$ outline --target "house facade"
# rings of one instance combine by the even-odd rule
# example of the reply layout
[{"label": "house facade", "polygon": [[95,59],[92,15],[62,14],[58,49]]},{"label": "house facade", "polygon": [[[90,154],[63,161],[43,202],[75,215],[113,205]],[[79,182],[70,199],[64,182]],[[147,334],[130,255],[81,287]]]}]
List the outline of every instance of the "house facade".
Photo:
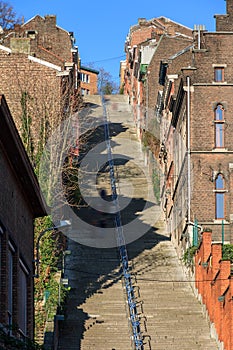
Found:
[{"label": "house facade", "polygon": [[158,77],[159,73],[161,59],[169,58],[174,53],[190,45],[192,41],[192,30],[165,17],[161,17],[148,20],[140,18],[137,25],[131,27],[125,43],[126,60],[126,64],[124,80],[124,94],[128,96],[129,102],[132,106],[135,121],[139,138],[142,139],[143,135],[143,130],[152,128],[155,137],[159,138],[159,135],[157,134],[158,128],[155,121],[155,110],[157,95],[161,89]]},{"label": "house facade", "polygon": [[28,337],[33,340],[34,334],[34,222],[34,218],[47,215],[43,199],[41,196],[38,183],[30,162],[12,118],[6,100],[2,94],[0,97],[0,117],[1,121],[0,138],[0,160],[1,166],[0,181],[1,185],[0,208],[0,325],[5,327],[5,329],[8,334],[21,339]]},{"label": "house facade", "polygon": [[99,71],[91,68],[87,67],[81,65],[79,70],[80,84],[81,92],[82,96],[91,95],[96,95],[98,92],[98,77]]},{"label": "house facade", "polygon": [[139,138],[148,146],[160,164],[161,184],[160,190],[161,200],[161,211],[165,216],[168,230],[177,247],[180,255],[193,243],[195,231],[200,233],[203,228],[213,229],[213,241],[232,242],[233,217],[232,194],[233,149],[232,144],[232,105],[231,100],[233,83],[232,78],[232,59],[228,48],[232,46],[233,34],[233,0],[226,0],[226,15],[215,15],[216,23],[216,31],[208,32],[203,25],[197,25],[192,29],[188,28],[165,17],[160,17],[149,21],[140,18],[137,25],[131,27],[125,45],[126,58],[124,80],[124,94],[128,96],[133,112]]},{"label": "house facade", "polygon": [[49,134],[65,119],[77,111],[82,103],[82,99],[80,91],[79,74],[79,59],[78,50],[74,43],[73,33],[68,32],[56,25],[56,16],[36,16],[22,25],[16,25],[13,31],[4,32],[1,36],[0,55],[0,71],[1,77],[0,90],[6,97],[14,120],[22,138],[27,151],[33,164],[39,159],[38,155],[43,147]]},{"label": "house facade", "polygon": [[161,162],[164,174],[165,174],[161,193],[161,204],[166,217],[167,227],[180,253],[193,244],[194,234],[194,226],[200,233],[203,227],[213,230],[212,237],[214,241],[233,242],[232,234],[233,224],[232,188],[233,180],[232,172],[233,166],[233,150],[232,139],[233,135],[232,118],[233,109],[232,100],[233,86],[232,75],[232,58],[229,54],[229,48],[233,43],[233,0],[226,1],[227,15],[216,15],[216,32],[208,32],[202,25],[193,29],[193,44],[191,48],[178,52],[168,60],[162,60],[159,75],[163,88],[160,100],[156,107],[159,116],[161,120]]},{"label": "house facade", "polygon": [[33,56],[63,67],[65,62],[78,62],[78,48],[74,45],[75,43],[74,33],[66,30],[58,26],[56,15],[47,15],[43,17],[39,15],[37,15],[21,25],[16,24],[13,30],[9,30],[1,34],[1,44],[12,49],[13,52],[22,53],[27,53]]}]

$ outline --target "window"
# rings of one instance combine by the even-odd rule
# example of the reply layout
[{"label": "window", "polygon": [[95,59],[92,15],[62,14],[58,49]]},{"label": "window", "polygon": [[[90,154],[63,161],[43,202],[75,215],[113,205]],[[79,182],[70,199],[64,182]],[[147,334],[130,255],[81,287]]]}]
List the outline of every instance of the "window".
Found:
[{"label": "window", "polygon": [[215,67],[214,70],[214,81],[217,82],[223,82],[224,80],[224,68],[222,67]]},{"label": "window", "polygon": [[216,179],[215,182],[215,197],[216,219],[223,219],[224,217],[224,204],[225,200],[224,195],[225,197],[224,183],[224,179],[222,175],[223,174],[219,174]]},{"label": "window", "polygon": [[25,271],[24,266],[23,264],[19,264],[21,265],[19,271],[19,288],[18,293],[19,311],[18,322],[20,331],[26,336],[27,334],[27,274]]},{"label": "window", "polygon": [[224,147],[224,111],[223,106],[219,104],[216,108],[215,111],[215,146],[216,148],[220,148]]},{"label": "window", "polygon": [[13,306],[13,254],[11,250],[9,248],[8,255],[8,325],[11,326],[12,324]]},{"label": "window", "polygon": [[27,37],[31,39],[35,39],[36,37],[37,32],[33,30],[30,30],[25,33],[27,33]]},{"label": "window", "polygon": [[1,229],[1,225],[0,228],[0,292],[1,290],[1,280],[2,280],[1,275],[1,271],[2,265],[1,267],[2,261],[2,244]]},{"label": "window", "polygon": [[90,81],[90,76],[89,75],[85,73],[81,73],[80,78],[81,76],[81,81],[87,83],[91,82]]}]

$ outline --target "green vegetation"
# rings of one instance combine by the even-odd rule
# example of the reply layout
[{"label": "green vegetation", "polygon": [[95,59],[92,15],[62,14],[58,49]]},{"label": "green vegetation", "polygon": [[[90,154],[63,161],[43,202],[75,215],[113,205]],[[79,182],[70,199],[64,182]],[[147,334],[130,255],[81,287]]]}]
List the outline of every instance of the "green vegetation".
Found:
[{"label": "green vegetation", "polygon": [[197,246],[193,246],[188,248],[187,249],[184,254],[183,257],[183,261],[185,265],[189,266],[193,264],[193,258],[198,248]]},{"label": "green vegetation", "polygon": [[[41,346],[35,342],[31,341],[30,339],[26,338],[23,340],[20,339],[10,335],[9,330],[10,332],[9,326],[8,328],[6,327],[0,326],[0,350],[6,350],[4,349],[11,350],[19,349],[26,350],[40,350],[45,349]],[[18,329],[17,325],[16,327],[11,327],[12,332],[15,328],[16,331]]]},{"label": "green vegetation", "polygon": [[[39,277],[35,279],[35,332],[36,336],[42,331],[44,331],[46,325],[46,321],[53,319],[54,315],[59,311],[59,313],[63,312],[62,305],[63,305],[69,289],[64,287],[60,282],[60,267],[62,263],[62,253],[64,249],[64,237],[60,232],[54,231],[49,231],[42,237],[40,247],[40,262],[39,269],[40,267]],[[49,216],[37,219],[35,225],[35,241],[40,233],[47,228],[53,226]]]},{"label": "green vegetation", "polygon": [[224,246],[223,244],[222,251],[222,260],[230,260],[233,264],[233,244],[225,244]]}]

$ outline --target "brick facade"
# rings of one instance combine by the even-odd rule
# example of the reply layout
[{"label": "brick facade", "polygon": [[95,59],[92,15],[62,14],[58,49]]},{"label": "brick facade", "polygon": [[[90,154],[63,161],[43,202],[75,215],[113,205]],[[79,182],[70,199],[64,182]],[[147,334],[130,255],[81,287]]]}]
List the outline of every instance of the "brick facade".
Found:
[{"label": "brick facade", "polygon": [[[228,27],[227,31],[222,30],[210,33],[202,29],[193,31],[193,46],[178,52],[167,60],[167,55],[159,71],[159,79],[163,82],[163,86],[157,86],[157,91],[163,89],[162,95],[154,102],[156,113],[161,119],[161,143],[165,143],[166,155],[166,162],[162,163],[162,167],[166,180],[161,195],[162,207],[165,212],[168,228],[180,254],[192,243],[193,224],[196,219],[202,227],[212,228],[214,241],[221,241],[223,229],[225,241],[232,242],[232,216],[233,210],[231,198],[232,192],[232,182],[233,152],[231,140],[233,136],[232,121],[233,107],[232,103],[233,83],[232,59],[228,52],[233,43],[233,28]],[[222,81],[218,81],[215,75],[220,68]],[[151,95],[151,102],[153,107],[153,97],[156,93],[156,87]],[[222,188],[216,188],[220,180]],[[216,17],[218,29],[218,17]],[[227,1],[228,7],[231,2]],[[232,14],[228,13],[230,19]]]},{"label": "brick facade", "polygon": [[142,137],[142,130],[152,125],[155,115],[155,108],[158,92],[161,88],[158,79],[161,60],[168,59],[172,55],[188,46],[192,43],[192,30],[165,17],[159,17],[148,21],[144,19],[140,18],[137,25],[131,27],[129,34],[126,40],[125,48],[126,54],[126,61],[124,85],[124,94],[128,96],[132,107],[139,136]]},{"label": "brick facade", "polygon": [[94,95],[98,93],[98,76],[99,72],[98,71],[87,67],[81,66],[80,67],[79,73],[80,75],[80,83],[81,93],[83,96],[88,95]]},{"label": "brick facade", "polygon": [[5,94],[14,120],[22,138],[31,160],[34,163],[46,141],[48,136],[61,122],[65,118],[78,110],[82,101],[80,89],[78,70],[79,60],[77,47],[73,46],[74,42],[73,34],[66,31],[56,25],[56,15],[42,17],[36,16],[22,26],[16,25],[14,30],[7,33],[3,33],[1,38],[2,42],[0,46],[0,72],[1,76],[0,91]]},{"label": "brick facade", "polygon": [[[45,105],[47,105],[48,113],[50,109],[59,111],[59,101],[61,81],[61,77],[59,77],[60,67],[56,66],[45,65],[42,61],[33,61],[24,54],[10,53],[0,49],[0,70],[1,74],[0,91],[4,92],[10,109],[19,132],[22,133],[22,123],[23,103],[22,99],[25,94],[27,95],[27,102],[28,114],[32,116],[33,132],[34,136],[40,129],[40,123],[45,115],[46,114]],[[37,101],[35,101],[34,96],[37,96]]]},{"label": "brick facade", "polygon": [[14,53],[19,52],[23,53],[26,49],[28,54],[42,59],[58,65],[63,66],[65,62],[73,62],[74,44],[73,46],[75,40],[72,33],[65,30],[57,25],[55,15],[46,15],[44,17],[37,15],[22,25],[15,25],[15,29],[1,35],[2,43],[5,46],[11,48]]},{"label": "brick facade", "polygon": [[7,326],[13,324],[19,326],[12,334],[21,337],[27,336],[33,340],[34,334],[34,299],[33,295],[34,279],[34,232],[34,218],[46,215],[46,210],[42,199],[40,196],[39,186],[25,150],[11,116],[4,97],[0,95],[0,117],[1,121],[0,140],[0,164],[1,168],[0,181],[1,185],[0,208],[0,314],[0,323]]}]

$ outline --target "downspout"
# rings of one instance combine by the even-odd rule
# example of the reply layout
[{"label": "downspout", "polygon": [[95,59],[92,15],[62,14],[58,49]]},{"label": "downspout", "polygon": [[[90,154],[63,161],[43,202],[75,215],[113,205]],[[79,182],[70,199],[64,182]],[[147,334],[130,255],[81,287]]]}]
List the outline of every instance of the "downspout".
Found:
[{"label": "downspout", "polygon": [[191,221],[191,156],[190,143],[191,145],[190,136],[190,78],[191,77],[187,76],[187,150],[188,174],[188,226]]},{"label": "downspout", "polygon": [[148,129],[148,117],[149,101],[149,84],[148,86],[149,75],[148,77],[149,72],[147,70],[146,86],[146,113],[145,128],[146,132]]}]

